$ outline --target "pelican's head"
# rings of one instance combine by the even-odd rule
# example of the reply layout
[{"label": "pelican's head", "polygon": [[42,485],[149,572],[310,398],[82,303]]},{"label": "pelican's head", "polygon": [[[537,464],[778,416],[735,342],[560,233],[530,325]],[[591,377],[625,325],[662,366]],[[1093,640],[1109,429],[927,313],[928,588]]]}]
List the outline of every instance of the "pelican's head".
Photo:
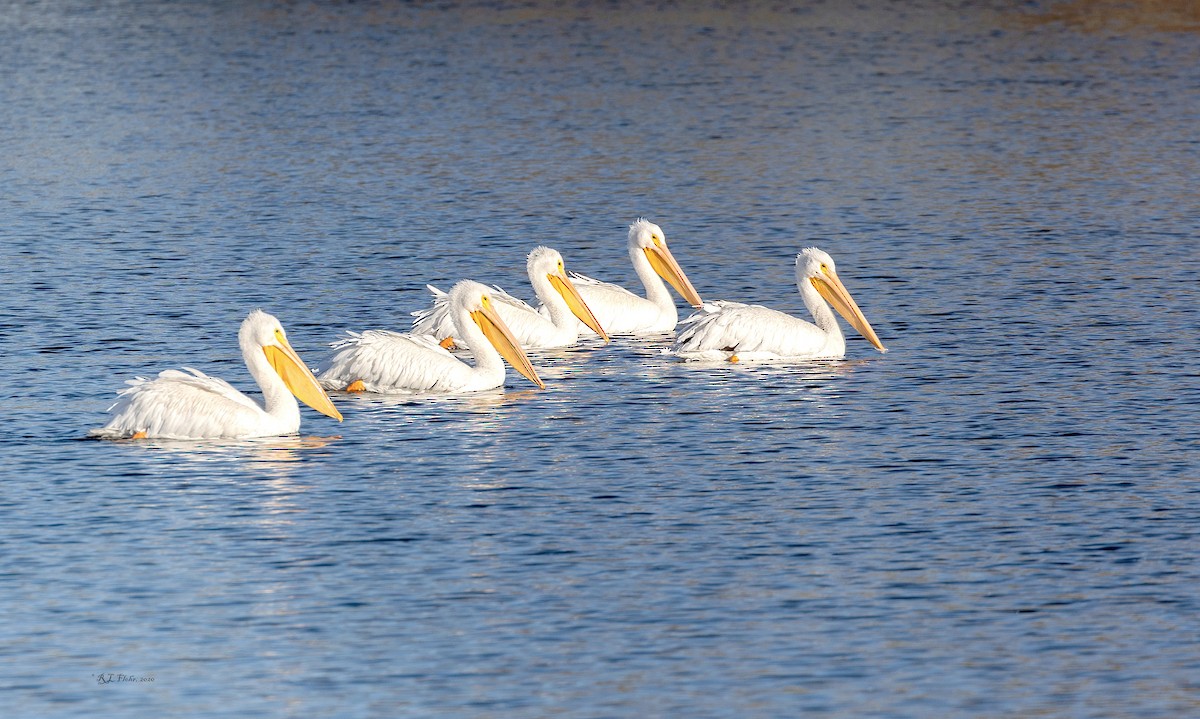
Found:
[{"label": "pelican's head", "polygon": [[853,299],[838,277],[832,257],[827,253],[815,247],[803,249],[798,255],[796,261],[797,284],[809,282],[825,300],[874,346],[881,352],[887,351]]},{"label": "pelican's head", "polygon": [[567,275],[562,257],[559,252],[551,248],[540,246],[530,252],[527,262],[528,275],[532,279],[541,276],[545,276],[555,291],[561,295],[572,313],[581,321],[607,342],[610,339]]},{"label": "pelican's head", "polygon": [[497,312],[489,290],[486,286],[474,281],[464,280],[456,284],[449,292],[449,301],[452,307],[465,311],[503,358],[520,373],[544,390],[544,384],[540,379],[522,348]]},{"label": "pelican's head", "polygon": [[243,322],[238,336],[243,347],[248,345],[261,347],[270,365],[280,377],[289,391],[308,406],[323,414],[342,421],[342,416],[310,371],[291,346],[280,322],[273,316],[260,310],[253,310]]},{"label": "pelican's head", "polygon": [[693,306],[698,308],[703,305],[702,300],[668,249],[664,233],[659,226],[643,218],[639,218],[629,226],[628,242],[631,252],[640,251],[644,253],[656,273],[674,287],[681,296]]}]

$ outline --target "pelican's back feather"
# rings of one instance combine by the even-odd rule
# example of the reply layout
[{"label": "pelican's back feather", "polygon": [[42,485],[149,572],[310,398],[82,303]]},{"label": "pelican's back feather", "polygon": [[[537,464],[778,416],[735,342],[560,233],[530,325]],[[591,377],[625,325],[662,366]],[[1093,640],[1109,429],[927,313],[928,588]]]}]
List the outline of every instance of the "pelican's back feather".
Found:
[{"label": "pelican's back feather", "polygon": [[152,380],[140,377],[126,382],[130,386],[118,393],[119,399],[108,409],[114,415],[104,427],[89,432],[89,436],[103,438],[127,437],[142,432],[151,437],[168,438],[211,438],[245,436],[261,419],[265,413],[260,405],[225,381],[191,368],[184,368],[188,371],[165,370]]},{"label": "pelican's back feather", "polygon": [[570,278],[582,294],[584,287],[592,288],[627,295],[639,299],[646,299],[617,284],[599,280],[574,272],[569,272]]},{"label": "pelican's back feather", "polygon": [[724,301],[705,303],[701,309],[680,322],[679,329],[672,351],[682,356],[710,356],[718,352],[752,356],[759,354],[783,357],[821,356],[827,335],[810,322],[763,306]]},{"label": "pelican's back feather", "polygon": [[426,285],[427,289],[434,295],[431,307],[409,313],[413,318],[412,329],[414,334],[435,336],[440,340],[454,335],[454,329],[449,310],[449,297],[447,293],[432,285]]},{"label": "pelican's back feather", "polygon": [[404,334],[385,330],[370,330],[360,333],[349,332],[347,337],[333,344],[334,353],[319,376],[320,383],[328,389],[343,389],[352,382],[361,380],[368,391],[378,392],[407,391],[415,392],[426,391],[442,392],[457,390],[471,381],[471,367],[461,362],[437,343],[437,339],[431,335]]}]

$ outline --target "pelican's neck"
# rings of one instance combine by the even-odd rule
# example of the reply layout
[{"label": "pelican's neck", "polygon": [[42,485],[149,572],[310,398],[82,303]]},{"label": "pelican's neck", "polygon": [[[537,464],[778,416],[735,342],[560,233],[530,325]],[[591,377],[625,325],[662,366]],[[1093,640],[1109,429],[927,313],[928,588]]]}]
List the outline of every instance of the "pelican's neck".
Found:
[{"label": "pelican's neck", "polygon": [[453,318],[458,333],[457,337],[462,337],[466,346],[470,349],[474,357],[474,370],[478,373],[492,373],[499,372],[502,376],[504,372],[503,359],[470,315],[470,311],[463,307],[458,307]]},{"label": "pelican's neck", "polygon": [[797,276],[797,283],[800,294],[806,307],[813,316],[815,325],[825,333],[828,338],[827,343],[840,343],[844,348],[844,337],[834,312],[827,302],[820,295],[807,276]]},{"label": "pelican's neck", "polygon": [[554,287],[544,272],[533,270],[529,275],[530,282],[538,299],[547,310],[552,324],[558,329],[571,329],[577,327],[578,323],[563,297]]},{"label": "pelican's neck", "polygon": [[674,300],[661,277],[655,272],[642,248],[634,244],[629,245],[629,255],[635,271],[645,288],[647,299],[665,311],[677,311]]},{"label": "pelican's neck", "polygon": [[262,347],[254,340],[244,340],[240,342],[244,360],[249,371],[262,391],[265,412],[272,417],[290,420],[294,418],[298,425],[300,417],[299,407],[295,397],[289,390],[279,375],[270,364]]}]

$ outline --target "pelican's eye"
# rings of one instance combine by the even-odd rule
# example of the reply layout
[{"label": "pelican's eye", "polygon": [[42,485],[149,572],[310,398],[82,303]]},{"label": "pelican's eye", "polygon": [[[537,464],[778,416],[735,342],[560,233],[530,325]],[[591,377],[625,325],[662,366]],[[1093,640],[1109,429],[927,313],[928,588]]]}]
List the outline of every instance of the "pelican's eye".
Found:
[{"label": "pelican's eye", "polygon": [[823,274],[827,274],[829,273],[829,269],[827,264],[823,263],[820,266],[820,270]]},{"label": "pelican's eye", "polygon": [[561,273],[565,272],[565,268],[563,262],[559,261],[557,265],[557,270]]},{"label": "pelican's eye", "polygon": [[281,328],[276,328],[274,332],[275,339],[282,344],[286,343],[286,339]]},{"label": "pelican's eye", "polygon": [[652,235],[652,240],[656,247],[662,247],[663,240],[657,235]]},{"label": "pelican's eye", "polygon": [[484,294],[481,298],[481,304],[484,308],[488,308],[490,305],[490,297]]}]

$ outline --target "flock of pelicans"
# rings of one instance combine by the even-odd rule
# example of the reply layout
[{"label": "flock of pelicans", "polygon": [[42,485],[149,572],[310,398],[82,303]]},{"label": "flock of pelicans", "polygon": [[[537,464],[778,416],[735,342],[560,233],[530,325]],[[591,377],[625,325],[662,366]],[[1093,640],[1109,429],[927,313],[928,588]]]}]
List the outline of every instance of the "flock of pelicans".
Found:
[{"label": "flock of pelicans", "polygon": [[[528,257],[528,276],[541,306],[536,308],[499,290],[471,281],[460,281],[447,294],[432,287],[434,306],[416,313],[412,334],[373,330],[352,334],[333,345],[334,352],[323,368],[312,372],[292,348],[278,319],[256,309],[243,322],[238,337],[245,363],[264,394],[262,405],[222,380],[192,369],[163,371],[155,379],[135,378],[120,394],[108,423],[88,436],[106,439],[187,439],[263,437],[296,433],[301,423],[297,399],[321,413],[342,421],[326,390],[357,392],[470,392],[503,386],[505,375],[503,360],[539,387],[545,388],[523,349],[562,347],[575,343],[581,333],[595,333],[608,342],[610,334],[663,333],[678,328],[671,352],[681,358],[724,361],[832,358],[844,357],[845,341],[831,306],[880,351],[887,351],[836,274],[832,257],[817,248],[805,248],[796,258],[796,283],[815,324],[762,306],[723,301],[704,303],[667,247],[662,229],[640,218],[628,230],[628,251],[636,272],[646,289],[644,298],[618,286],[578,275],[567,276],[560,253],[538,246]],[[675,302],[662,280],[668,281],[697,312],[680,323]],[[473,366],[455,357],[451,349],[468,349],[475,360]]]}]

